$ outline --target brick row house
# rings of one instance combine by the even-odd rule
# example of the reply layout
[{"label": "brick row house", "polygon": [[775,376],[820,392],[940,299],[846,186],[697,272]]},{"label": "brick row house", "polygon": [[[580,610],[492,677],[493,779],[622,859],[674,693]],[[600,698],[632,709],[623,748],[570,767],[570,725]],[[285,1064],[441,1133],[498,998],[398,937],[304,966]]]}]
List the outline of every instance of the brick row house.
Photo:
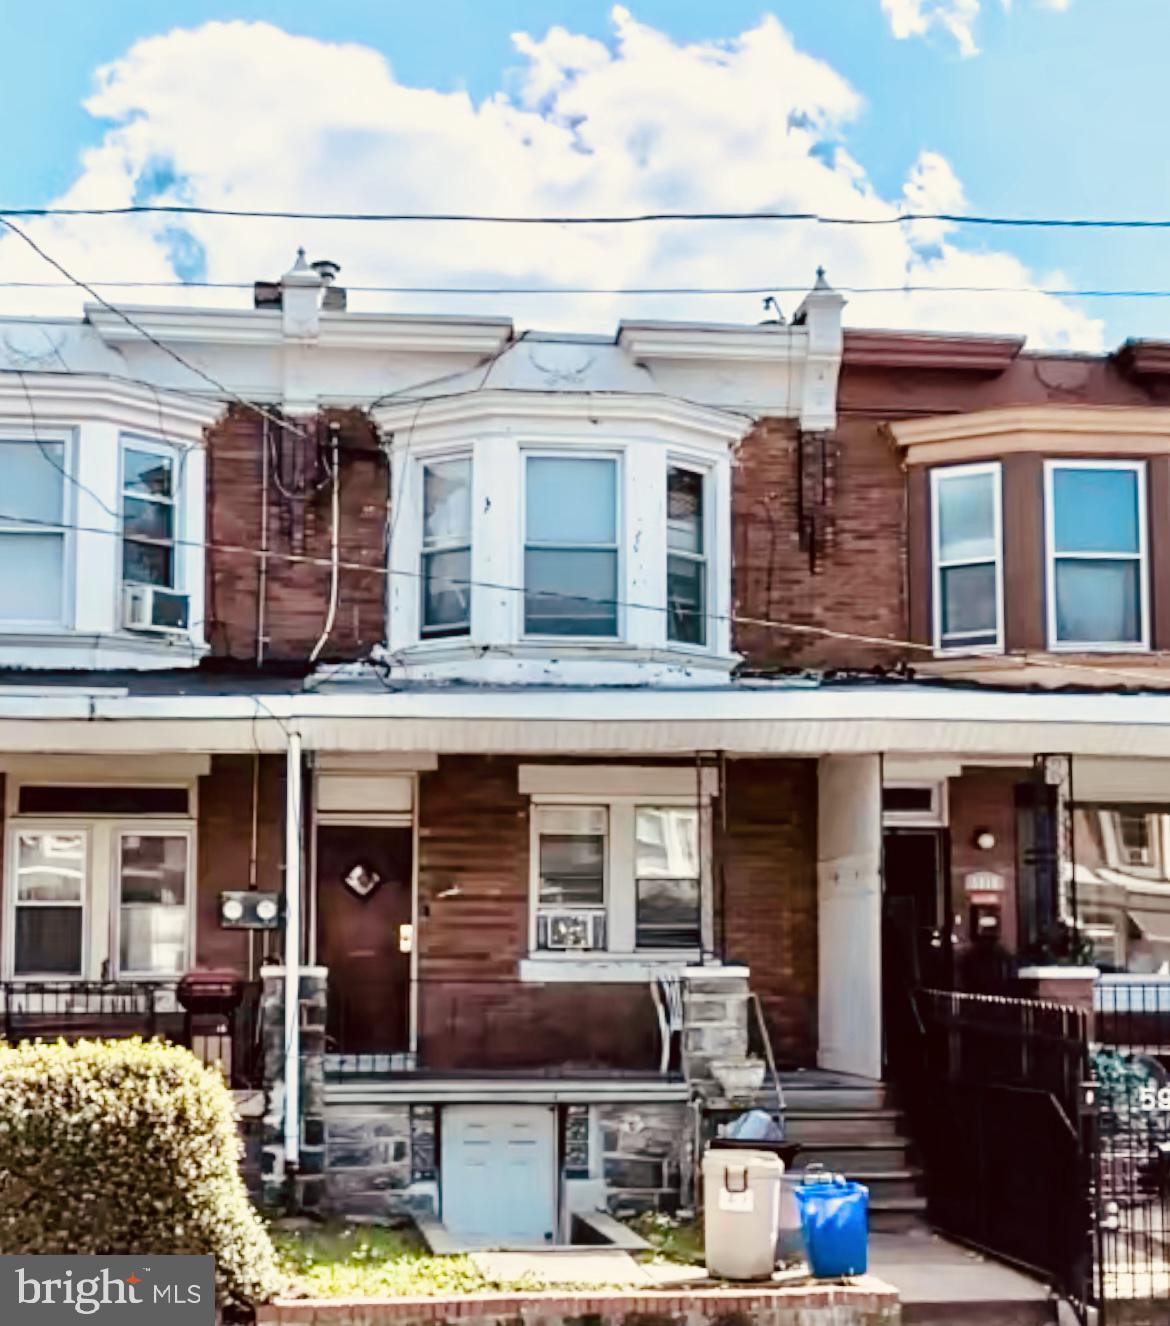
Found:
[{"label": "brick row house", "polygon": [[186,1037],[263,1096],[267,1184],[309,1206],[382,1216],[411,1211],[456,1244],[521,1246],[611,1234],[607,1213],[690,1201],[695,1147],[733,1105],[726,1083],[761,1058],[777,1066],[757,1090],[767,1104],[781,1088],[808,1153],[873,1180],[877,1211],[910,1215],[921,1203],[886,1084],[897,1073],[907,991],[918,985],[1054,989],[1111,979],[1170,980],[1170,703],[1162,695],[1169,642],[1170,352],[1146,342],[1106,357],[1030,354],[1018,339],[841,330],[842,299],[820,277],[789,323],[623,322],[614,337],[518,333],[508,320],[351,312],[331,264],[300,260],[247,309],[89,308],[81,321],[10,318],[0,326],[0,872],[3,1011],[7,1036],[140,1029]]}]

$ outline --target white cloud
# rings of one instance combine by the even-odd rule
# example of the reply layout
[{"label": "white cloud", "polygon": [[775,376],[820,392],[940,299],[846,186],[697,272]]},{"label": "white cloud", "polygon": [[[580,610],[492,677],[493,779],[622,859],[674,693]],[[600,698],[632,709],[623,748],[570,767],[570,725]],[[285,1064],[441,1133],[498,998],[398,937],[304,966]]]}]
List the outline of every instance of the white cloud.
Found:
[{"label": "white cloud", "polygon": [[[955,211],[963,204],[962,185],[944,157],[927,151],[912,165],[902,196],[882,197],[843,141],[863,107],[857,92],[829,65],[801,51],[773,16],[726,42],[680,43],[615,8],[610,44],[561,29],[517,36],[513,91],[475,102],[464,93],[406,86],[380,54],[359,45],[319,42],[262,23],[216,22],[143,40],[101,71],[87,109],[108,124],[60,205],[122,205],[137,197],[221,206],[330,211],[462,211],[528,214],[613,213],[670,210],[798,210],[881,219],[907,209]],[[71,270],[92,278],[173,279],[204,257],[208,280],[245,281],[279,276],[299,245],[343,263],[343,285],[807,286],[820,263],[839,286],[1032,285],[1036,275],[1014,257],[939,223],[837,228],[804,223],[675,224],[617,227],[543,227],[347,224],[138,217],[30,222],[29,231]],[[1038,294],[965,295],[851,295],[846,317],[863,325],[1021,332],[1052,346],[1099,347],[1102,325],[1060,299]],[[761,314],[757,296],[558,297],[353,294],[351,307],[513,314],[520,324],[609,331],[618,317],[634,315],[752,321]],[[4,291],[5,312],[76,311],[75,292]],[[17,239],[0,239],[0,270],[12,281],[54,277]],[[208,304],[248,298],[214,290],[177,296]],[[135,293],[133,299],[175,302],[175,292]],[[799,296],[788,292],[779,301],[790,312]]]},{"label": "white cloud", "polygon": [[[932,29],[939,29],[949,34],[954,40],[961,56],[968,57],[980,53],[975,36],[975,28],[982,6],[982,0],[881,0],[881,8],[886,15],[893,35],[899,39],[927,36]],[[1062,13],[1070,7],[1072,0],[1033,0],[1038,7]],[[1013,0],[1000,0],[1005,11],[1012,8]]]}]

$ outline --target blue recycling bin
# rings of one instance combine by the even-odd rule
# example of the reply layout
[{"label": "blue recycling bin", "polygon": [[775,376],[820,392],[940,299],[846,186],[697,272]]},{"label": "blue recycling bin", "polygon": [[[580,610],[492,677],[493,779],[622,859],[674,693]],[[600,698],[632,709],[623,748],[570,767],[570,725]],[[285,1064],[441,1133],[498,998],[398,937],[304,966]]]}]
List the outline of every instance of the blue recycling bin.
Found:
[{"label": "blue recycling bin", "polygon": [[811,1273],[816,1278],[833,1278],[866,1274],[868,1261],[868,1189],[859,1183],[847,1181],[810,1182],[794,1189],[800,1213],[802,1235]]}]

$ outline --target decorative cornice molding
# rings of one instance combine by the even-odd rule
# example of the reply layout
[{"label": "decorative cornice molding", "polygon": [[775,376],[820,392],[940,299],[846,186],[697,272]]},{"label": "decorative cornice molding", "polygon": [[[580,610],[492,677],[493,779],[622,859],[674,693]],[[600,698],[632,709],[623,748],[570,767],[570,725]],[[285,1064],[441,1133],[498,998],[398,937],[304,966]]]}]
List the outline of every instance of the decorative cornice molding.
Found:
[{"label": "decorative cornice molding", "polygon": [[911,464],[1040,451],[1052,454],[1156,455],[1170,453],[1170,407],[1045,405],[1011,407],[893,422],[886,425],[887,434]]},{"label": "decorative cornice molding", "polygon": [[765,360],[778,363],[803,359],[807,353],[808,335],[806,328],[777,325],[753,327],[713,324],[680,324],[654,321],[640,322],[624,322],[619,323],[617,343],[636,360],[698,360],[736,362]]},{"label": "decorative cornice molding", "polygon": [[202,442],[204,431],[220,418],[226,406],[221,402],[199,399],[160,388],[154,389],[136,383],[92,374],[0,372],[0,424],[27,426],[33,413],[38,424],[64,428],[87,422],[101,422],[193,444]]},{"label": "decorative cornice molding", "polygon": [[845,331],[843,366],[847,368],[893,368],[943,370],[983,374],[999,374],[1007,369],[1024,348],[1024,337],[996,336],[961,336],[860,329]]},{"label": "decorative cornice molding", "polygon": [[1116,361],[1123,371],[1134,377],[1170,377],[1170,341],[1149,339],[1132,339],[1125,341],[1115,354]]},{"label": "decorative cornice molding", "polygon": [[485,424],[511,431],[523,432],[538,424],[555,422],[573,427],[634,424],[675,433],[683,432],[703,440],[728,445],[742,439],[756,423],[754,416],[697,405],[674,397],[653,394],[568,392],[547,393],[485,390],[457,396],[428,399],[424,410],[417,401],[401,401],[373,408],[371,414],[380,430],[386,433],[409,430],[413,445],[425,441],[429,435],[448,437],[460,433],[481,434]]}]

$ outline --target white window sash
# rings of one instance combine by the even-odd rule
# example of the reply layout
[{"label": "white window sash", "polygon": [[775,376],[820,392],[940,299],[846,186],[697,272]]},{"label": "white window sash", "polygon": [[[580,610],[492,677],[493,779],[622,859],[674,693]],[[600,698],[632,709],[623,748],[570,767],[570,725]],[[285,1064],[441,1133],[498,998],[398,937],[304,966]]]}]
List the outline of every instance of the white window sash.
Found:
[{"label": "white window sash", "polygon": [[[35,436],[27,429],[13,430],[0,430],[0,442],[25,444],[35,448],[37,443],[61,445],[61,466],[65,473],[59,476],[61,487],[61,525],[31,523],[18,520],[4,523],[0,528],[0,534],[49,536],[58,538],[61,546],[61,602],[56,617],[42,620],[0,619],[0,631],[9,632],[59,631],[68,626],[74,583],[73,550],[74,496],[75,480],[69,476],[75,476],[75,452],[72,433],[40,429]],[[7,510],[1,494],[0,510]]]},{"label": "white window sash", "polygon": [[[1142,652],[1150,649],[1149,560],[1146,466],[1144,461],[1059,459],[1044,461],[1045,548],[1045,599],[1048,648],[1054,652]],[[1061,470],[1089,470],[1133,473],[1137,478],[1138,547],[1133,553],[1057,552],[1055,545],[1056,512],[1055,507],[1055,474]],[[1056,565],[1057,561],[1134,561],[1139,565],[1139,599],[1140,631],[1138,641],[1111,641],[1089,642],[1060,640],[1058,634],[1056,595]]]},{"label": "white window sash", "polygon": [[[163,443],[124,434],[119,441],[120,535],[118,576],[121,584],[154,583],[130,581],[125,577],[125,549],[128,542],[170,549],[170,574],[168,583],[156,587],[180,592],[183,582],[179,553],[181,540],[180,521],[182,509],[183,455]],[[126,455],[129,450],[156,456],[168,462],[171,481],[171,492],[169,497],[132,491],[127,483]],[[129,535],[125,532],[127,501],[133,499],[170,509],[170,536],[166,538]]]},{"label": "white window sash", "polygon": [[[37,819],[12,822],[8,832],[6,887],[4,969],[10,978],[24,981],[57,982],[73,982],[85,980],[89,967],[92,923],[90,897],[93,890],[95,847],[90,825],[73,820],[50,821]],[[55,902],[20,900],[18,876],[21,834],[41,836],[49,834],[71,834],[81,836],[83,843],[83,878],[80,900]],[[16,921],[19,909],[65,907],[81,909],[82,923],[79,960],[79,971],[73,973],[21,971],[17,975]]]},{"label": "white window sash", "polygon": [[[998,653],[1004,649],[1004,606],[1002,504],[1002,471],[998,462],[933,468],[930,475],[932,609],[932,634],[934,650],[940,655]],[[988,474],[993,480],[993,555],[989,557],[943,559],[941,552],[940,490],[949,480]],[[944,618],[943,591],[944,571],[967,566],[990,566],[994,566],[996,624],[994,642],[971,645],[962,643],[964,637],[975,638],[986,635],[987,631],[950,632],[944,644],[942,626]]]},{"label": "white window sash", "polygon": [[667,597],[663,633],[670,647],[711,652],[715,638],[715,629],[711,577],[710,551],[713,545],[714,529],[711,496],[713,489],[710,468],[668,455],[665,462],[664,479],[668,480],[670,469],[684,470],[699,476],[701,487],[701,509],[700,524],[701,552],[695,553],[669,547],[669,512],[665,512],[666,574],[664,584],[669,586],[669,567],[672,559],[686,560],[699,565],[701,569],[703,640],[698,644],[676,640],[671,633],[671,607]]},{"label": "white window sash", "polygon": [[[452,454],[431,455],[419,460],[416,469],[417,473],[419,516],[419,540],[418,633],[422,642],[435,641],[441,645],[448,641],[466,638],[471,634],[475,595],[473,582],[467,585],[468,601],[467,623],[454,628],[426,623],[425,604],[427,581],[427,558],[434,554],[466,551],[468,555],[468,581],[474,582],[472,525],[474,512],[475,465],[471,452],[462,451]],[[456,461],[465,461],[467,465],[469,490],[468,497],[469,516],[467,528],[456,535],[437,537],[426,533],[425,495],[427,470]]]},{"label": "white window sash", "polygon": [[[132,823],[122,820],[112,826],[113,862],[109,885],[109,906],[111,927],[109,969],[116,979],[175,979],[191,966],[193,947],[195,914],[194,829],[188,825],[170,826],[151,821],[147,824]],[[186,874],[184,882],[184,953],[178,972],[144,971],[121,968],[122,888],[122,856],[124,839],[129,836],[183,838],[186,844],[185,852]],[[131,908],[149,909],[163,904],[129,904]]]}]

